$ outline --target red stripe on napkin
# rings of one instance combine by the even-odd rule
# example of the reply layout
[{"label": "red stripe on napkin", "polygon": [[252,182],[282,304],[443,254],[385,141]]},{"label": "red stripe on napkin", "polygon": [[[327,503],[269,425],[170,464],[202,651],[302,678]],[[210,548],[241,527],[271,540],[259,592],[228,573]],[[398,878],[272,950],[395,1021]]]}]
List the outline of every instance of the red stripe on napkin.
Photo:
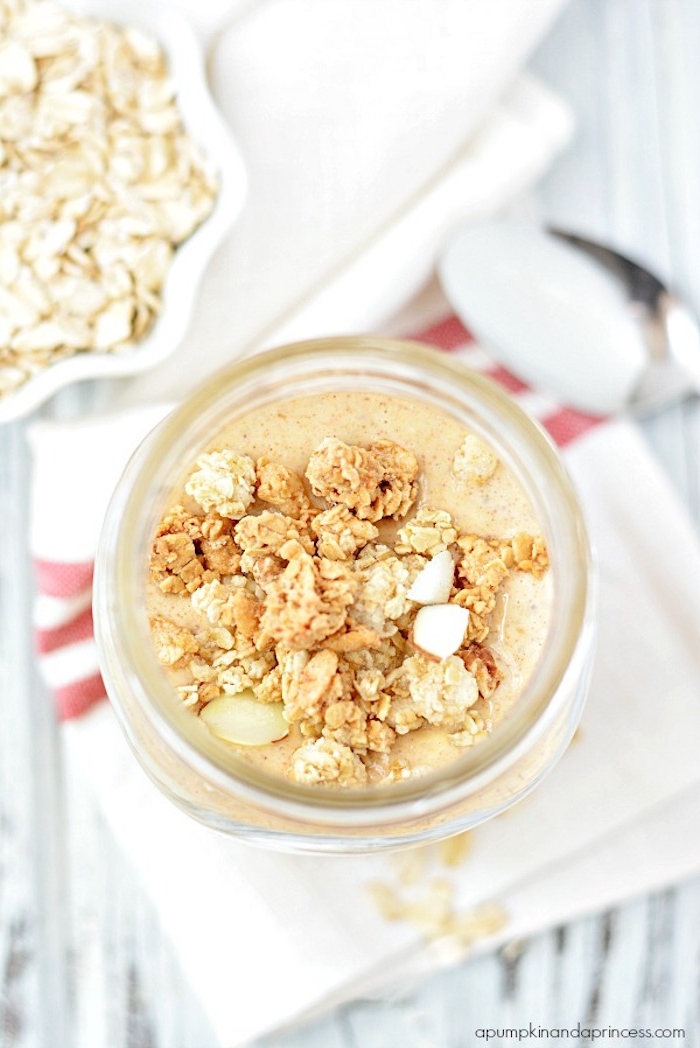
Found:
[{"label": "red stripe on napkin", "polygon": [[521,380],[501,366],[495,366],[488,369],[486,373],[491,379],[495,381],[512,394],[524,393],[528,391],[529,387]]},{"label": "red stripe on napkin", "polygon": [[88,677],[54,689],[54,693],[58,718],[62,721],[78,717],[85,713],[98,702],[107,697],[101,674],[98,672]]},{"label": "red stripe on napkin", "polygon": [[[64,563],[36,560],[35,565],[38,589],[41,594],[67,600],[84,595],[87,600],[92,581],[93,563]],[[58,717],[62,720],[78,717],[107,696],[99,671],[54,689]],[[83,605],[83,609],[73,616],[67,604],[65,621],[57,628],[36,630],[36,644],[40,657],[93,636],[92,612]],[[562,408],[538,419],[558,445],[565,446],[604,420],[569,408]],[[415,334],[413,339],[449,352],[473,347],[473,339],[456,316],[450,315]],[[493,379],[511,393],[516,401],[527,396],[529,389],[520,379],[482,355],[477,370]]]},{"label": "red stripe on napkin", "polygon": [[70,598],[77,596],[89,588],[92,582],[94,565],[92,561],[88,562],[55,562],[35,558],[34,565],[38,588],[40,593],[53,597]]},{"label": "red stripe on napkin", "polygon": [[605,420],[603,416],[594,416],[569,408],[564,408],[540,420],[543,426],[558,446],[564,447]]},{"label": "red stripe on napkin", "polygon": [[[40,667],[44,657],[92,637],[94,632],[91,606],[85,607],[85,601],[89,602],[94,570],[94,562],[61,562],[35,558],[34,566],[38,595],[52,598],[57,608],[59,625],[49,628],[35,628],[34,640],[39,659]],[[61,721],[82,715],[97,702],[107,697],[102,677],[97,669],[86,677],[79,675],[86,672],[84,666],[76,669],[77,679],[53,688],[57,714]],[[73,603],[77,598],[84,598],[76,600],[80,610],[73,611]]]},{"label": "red stripe on napkin", "polygon": [[472,336],[455,315],[451,315],[411,336],[414,340],[426,343],[440,349],[450,351],[461,347],[473,341]]},{"label": "red stripe on napkin", "polygon": [[93,626],[92,609],[88,607],[74,618],[58,627],[47,629],[35,629],[35,641],[37,649],[40,654],[46,654],[73,643],[87,639],[93,635]]}]

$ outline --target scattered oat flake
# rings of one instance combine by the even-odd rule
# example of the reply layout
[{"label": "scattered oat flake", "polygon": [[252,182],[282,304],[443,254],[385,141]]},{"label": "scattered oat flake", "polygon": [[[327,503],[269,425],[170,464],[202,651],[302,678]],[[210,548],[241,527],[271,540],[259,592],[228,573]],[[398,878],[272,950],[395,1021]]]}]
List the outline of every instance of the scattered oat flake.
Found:
[{"label": "scattered oat flake", "polygon": [[450,867],[456,867],[461,865],[472,849],[473,843],[473,834],[469,831],[465,831],[445,839],[437,843],[437,849],[440,862],[445,866]]},{"label": "scattered oat flake", "polygon": [[382,917],[390,921],[402,921],[412,925],[427,939],[432,942],[449,941],[455,946],[466,949],[478,941],[495,934],[507,925],[507,916],[502,907],[494,903],[486,903],[464,910],[458,910],[456,903],[456,889],[450,880],[437,877],[429,880],[425,879],[407,890],[400,885],[377,881],[368,883],[367,889]]}]

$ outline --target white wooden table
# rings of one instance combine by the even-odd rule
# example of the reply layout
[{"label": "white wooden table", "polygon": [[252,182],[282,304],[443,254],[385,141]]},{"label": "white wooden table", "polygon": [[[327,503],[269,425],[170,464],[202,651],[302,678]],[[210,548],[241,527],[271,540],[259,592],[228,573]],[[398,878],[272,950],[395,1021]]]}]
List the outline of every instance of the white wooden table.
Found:
[{"label": "white wooden table", "polygon": [[[29,622],[32,579],[26,548],[28,457],[22,425],[0,430],[0,1047],[5,1048],[219,1048],[158,929],[147,900],[92,807],[63,766],[50,703],[34,672]],[[580,128],[577,142],[540,187],[537,200],[545,218],[604,239],[651,263],[700,309],[700,25],[699,0],[574,0],[531,66],[573,103]],[[685,1028],[686,1038],[665,1041],[690,1047],[700,1043],[700,877],[660,893],[545,933],[521,945],[519,950],[469,961],[436,976],[404,999],[381,1004],[358,1002],[299,1032],[265,1038],[256,1048],[464,1048],[481,1043],[474,1031],[482,1026],[611,1026],[621,1028]],[[700,407],[696,401],[680,404],[643,423],[644,432],[700,526]]]}]

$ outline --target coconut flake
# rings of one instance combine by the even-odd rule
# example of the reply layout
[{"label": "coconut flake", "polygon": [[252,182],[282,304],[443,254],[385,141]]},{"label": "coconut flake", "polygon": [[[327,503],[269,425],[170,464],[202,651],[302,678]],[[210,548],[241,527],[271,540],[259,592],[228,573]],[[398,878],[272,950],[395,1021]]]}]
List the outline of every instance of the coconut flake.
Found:
[{"label": "coconut flake", "polygon": [[445,603],[425,606],[418,611],[413,625],[412,636],[412,643],[417,650],[429,656],[444,659],[454,654],[462,645],[469,621],[469,610],[458,605]]},{"label": "coconut flake", "polygon": [[443,604],[448,601],[454,580],[454,561],[449,550],[443,550],[428,562],[420,571],[407,593],[408,598],[422,605],[432,605]]}]

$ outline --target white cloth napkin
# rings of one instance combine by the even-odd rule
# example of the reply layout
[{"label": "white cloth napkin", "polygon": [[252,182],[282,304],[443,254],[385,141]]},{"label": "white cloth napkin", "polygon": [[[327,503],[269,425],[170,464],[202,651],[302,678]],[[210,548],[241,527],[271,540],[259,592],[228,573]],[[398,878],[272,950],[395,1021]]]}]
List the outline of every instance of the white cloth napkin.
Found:
[{"label": "white cloth napkin", "polygon": [[[299,857],[271,854],[212,834],[169,805],[135,764],[105,702],[64,724],[66,758],[79,770],[151,894],[166,931],[223,1044],[233,1046],[358,994],[378,994],[461,954],[464,945],[454,937],[428,944],[413,920],[388,921],[376,907],[369,885],[379,882],[398,900],[430,899],[435,878],[447,881],[456,912],[467,912],[484,903],[496,903],[506,915],[505,927],[475,943],[481,949],[669,883],[700,868],[700,842],[696,830],[700,777],[698,761],[700,654],[695,633],[700,617],[700,544],[668,483],[632,425],[614,421],[593,426],[527,390],[516,396],[564,442],[565,460],[582,497],[600,569],[600,638],[591,693],[578,737],[548,779],[516,809],[472,832],[472,849],[460,866],[442,866],[439,846],[424,848],[414,883],[406,883],[406,857]],[[137,409],[112,421],[40,424],[32,433],[37,468],[32,543],[46,564],[60,546],[55,519],[47,526],[47,463],[79,510],[99,494],[84,482],[105,449],[120,445],[122,455],[161,409]],[[489,360],[474,346],[466,345],[457,350],[471,366],[489,370]],[[194,908],[189,903],[192,883],[207,883]],[[61,653],[65,672],[70,648]],[[82,660],[90,659],[82,640]]]},{"label": "white cloth napkin", "polygon": [[[217,0],[212,7],[192,0],[176,0],[176,5],[194,18],[208,44],[211,89],[238,142],[248,174],[249,194],[239,220],[211,267],[191,327],[172,359],[129,385],[124,400],[178,399],[208,371],[245,349],[283,339],[372,328],[399,308],[429,276],[445,236],[456,223],[492,216],[535,182],[572,136],[572,117],[567,107],[543,85],[520,72],[525,60],[566,0],[355,0]],[[230,25],[220,28],[227,3],[233,4]]]}]

